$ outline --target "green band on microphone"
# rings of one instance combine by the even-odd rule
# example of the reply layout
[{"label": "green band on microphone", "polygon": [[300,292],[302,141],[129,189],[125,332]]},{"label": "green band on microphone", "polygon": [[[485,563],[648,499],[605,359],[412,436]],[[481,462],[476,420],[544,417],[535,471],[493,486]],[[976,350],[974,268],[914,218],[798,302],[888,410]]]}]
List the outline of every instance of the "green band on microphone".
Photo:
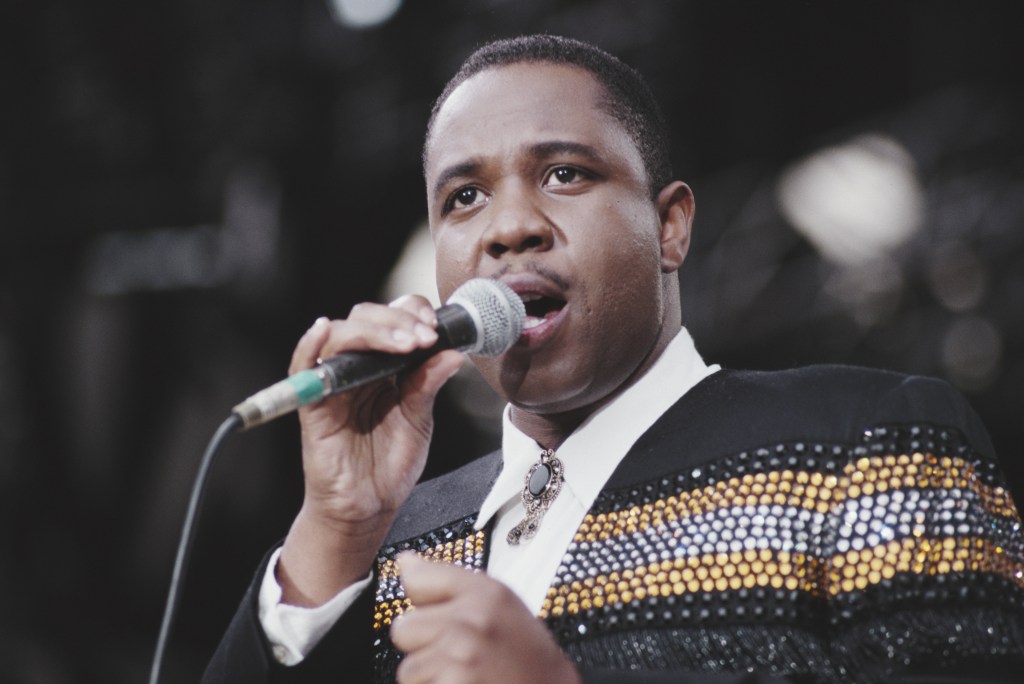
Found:
[{"label": "green band on microphone", "polygon": [[287,378],[288,383],[292,385],[296,392],[299,406],[303,406],[318,401],[323,398],[324,394],[323,382],[317,373],[313,370],[305,370],[292,375]]}]

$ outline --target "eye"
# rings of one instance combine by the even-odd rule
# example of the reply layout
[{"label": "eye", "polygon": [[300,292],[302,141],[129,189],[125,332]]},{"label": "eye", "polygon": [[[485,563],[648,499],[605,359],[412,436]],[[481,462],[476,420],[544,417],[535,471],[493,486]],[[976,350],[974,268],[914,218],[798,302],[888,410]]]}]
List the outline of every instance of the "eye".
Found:
[{"label": "eye", "polygon": [[570,184],[591,177],[587,173],[578,168],[570,166],[559,166],[552,169],[544,181],[544,186],[561,186]]},{"label": "eye", "polygon": [[477,188],[471,186],[467,186],[459,189],[452,193],[446,201],[443,208],[445,214],[454,210],[467,208],[485,201],[485,197],[482,191]]}]

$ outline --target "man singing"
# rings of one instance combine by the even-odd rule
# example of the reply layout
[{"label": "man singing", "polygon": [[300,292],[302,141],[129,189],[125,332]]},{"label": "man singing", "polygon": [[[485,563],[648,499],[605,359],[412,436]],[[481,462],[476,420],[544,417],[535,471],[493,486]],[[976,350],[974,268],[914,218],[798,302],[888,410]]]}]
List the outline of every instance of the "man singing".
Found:
[{"label": "man singing", "polygon": [[[429,123],[423,155],[430,226],[436,247],[438,287],[443,298],[472,277],[499,279],[527,305],[524,332],[509,352],[473,361],[492,388],[507,401],[501,450],[417,487],[431,440],[433,398],[463,360],[455,350],[438,354],[411,373],[330,398],[300,411],[305,497],[286,539],[261,569],[206,672],[206,682],[687,682],[710,684],[789,682],[1013,682],[1024,659],[1024,537],[985,430],[960,396],[939,380],[834,365],[768,373],[726,370],[704,363],[682,323],[678,272],[687,254],[695,207],[690,187],[672,178],[665,125],[656,103],[637,72],[593,46],[558,37],[533,36],[488,44],[469,57],[438,99]],[[436,342],[435,313],[424,298],[408,295],[389,305],[361,304],[344,320],[317,320],[296,345],[289,372],[312,368],[316,360],[359,349],[402,354]]]}]

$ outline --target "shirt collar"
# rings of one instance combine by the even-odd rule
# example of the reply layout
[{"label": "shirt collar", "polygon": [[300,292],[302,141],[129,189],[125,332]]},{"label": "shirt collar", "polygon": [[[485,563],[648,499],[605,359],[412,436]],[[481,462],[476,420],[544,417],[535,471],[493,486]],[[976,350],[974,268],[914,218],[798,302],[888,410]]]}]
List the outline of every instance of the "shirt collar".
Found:
[{"label": "shirt collar", "polygon": [[[571,488],[588,509],[618,464],[638,438],[674,403],[702,379],[721,368],[717,365],[708,366],[699,355],[691,337],[684,327],[679,332],[647,372],[611,402],[590,416],[558,447],[557,454],[565,468],[565,485]],[[503,414],[502,471],[482,505],[475,527],[481,530],[496,512],[512,499],[520,496],[529,467],[536,462],[542,450],[536,442],[513,425],[510,419],[510,407],[506,406]]]}]

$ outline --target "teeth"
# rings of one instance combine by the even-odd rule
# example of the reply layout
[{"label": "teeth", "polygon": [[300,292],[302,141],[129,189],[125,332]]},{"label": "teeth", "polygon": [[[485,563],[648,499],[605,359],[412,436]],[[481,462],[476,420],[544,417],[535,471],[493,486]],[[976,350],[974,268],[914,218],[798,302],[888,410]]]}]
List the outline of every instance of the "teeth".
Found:
[{"label": "teeth", "polygon": [[544,318],[531,317],[527,317],[524,321],[523,328],[526,329],[531,329],[539,325],[544,322]]},{"label": "teeth", "polygon": [[538,300],[542,298],[542,295],[534,293],[523,293],[518,296],[524,303]]}]

